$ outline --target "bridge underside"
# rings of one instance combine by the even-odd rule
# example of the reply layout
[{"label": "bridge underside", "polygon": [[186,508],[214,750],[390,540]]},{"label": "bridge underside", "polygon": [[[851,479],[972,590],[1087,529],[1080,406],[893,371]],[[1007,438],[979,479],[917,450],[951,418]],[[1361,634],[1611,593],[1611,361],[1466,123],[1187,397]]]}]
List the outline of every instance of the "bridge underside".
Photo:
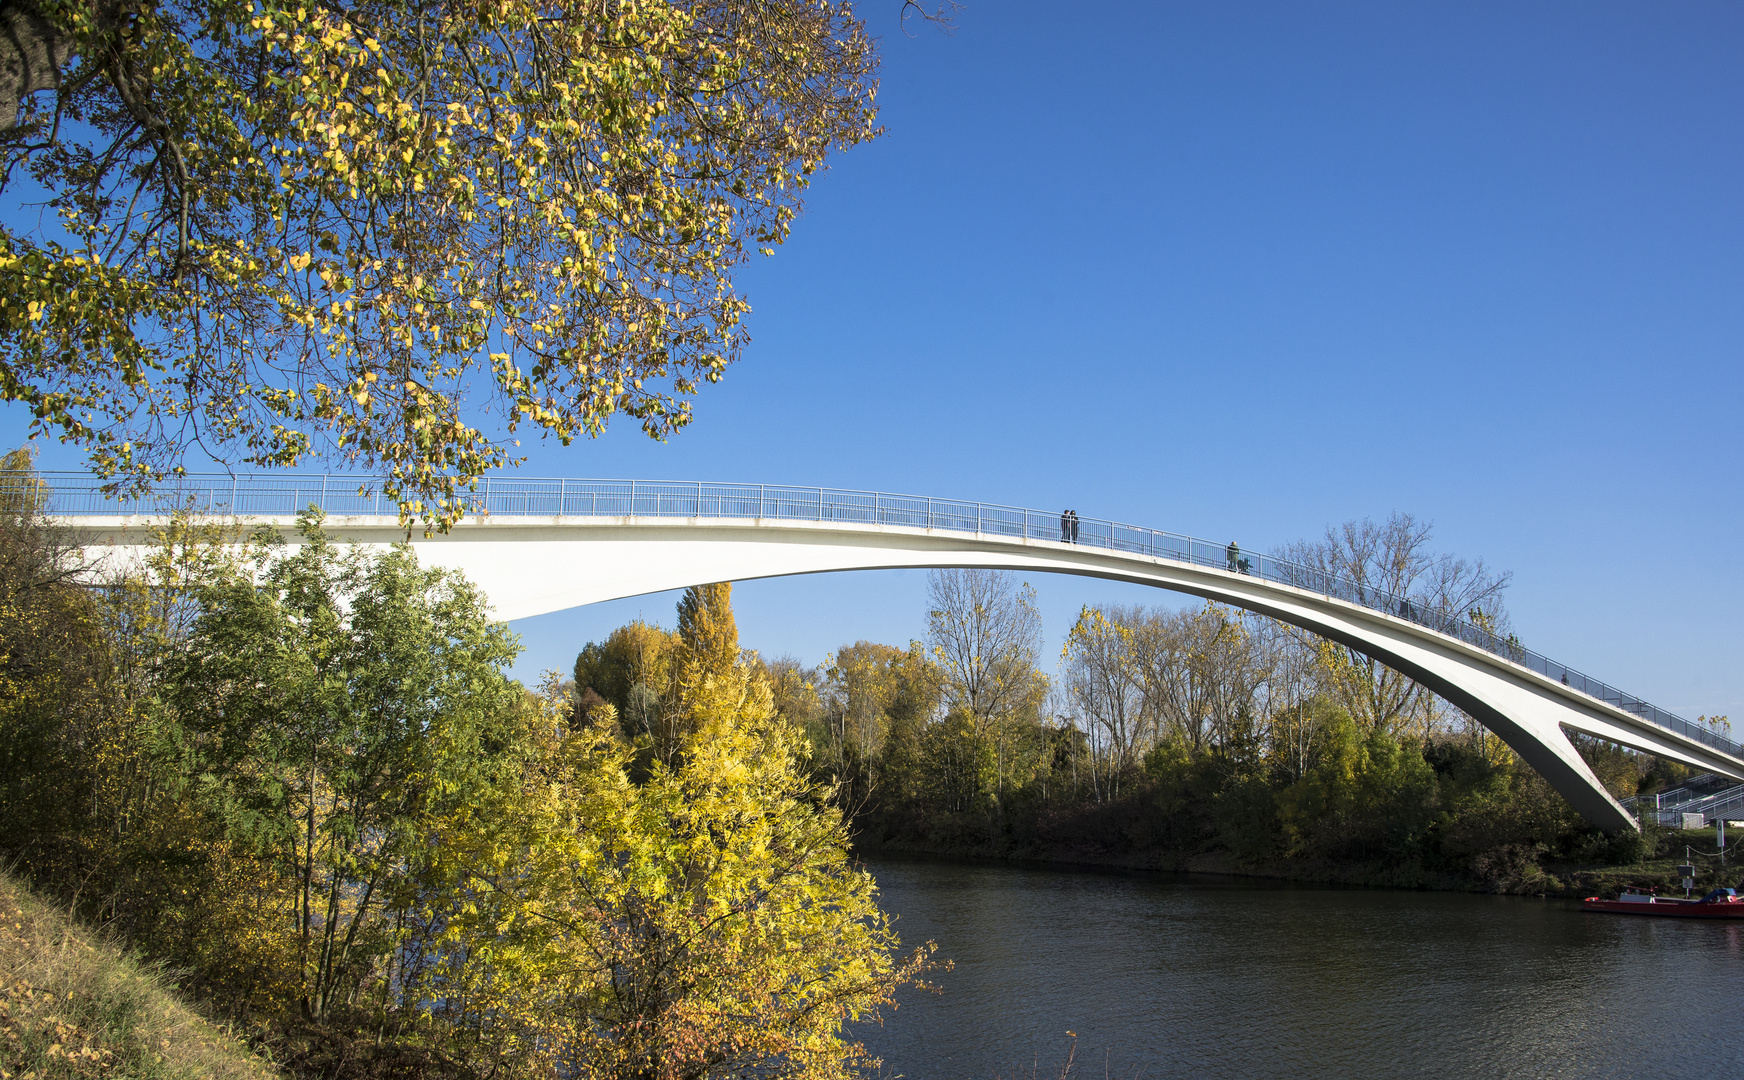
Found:
[{"label": "bridge underside", "polygon": [[[1211,599],[1281,620],[1349,646],[1423,683],[1495,732],[1562,794],[1588,822],[1609,832],[1639,828],[1632,816],[1606,790],[1567,738],[1566,728],[1744,781],[1744,762],[1444,634],[1343,600],[1249,576],[1161,559],[1048,542],[885,526],[615,518],[467,522],[446,535],[413,542],[422,563],[460,570],[489,595],[500,619],[517,619],[601,601],[715,582],[849,570],[956,567],[1078,574],[1145,585]],[[327,532],[337,540],[383,546],[406,537],[394,518],[329,518]],[[137,522],[76,522],[89,543],[108,544],[123,563],[140,552]],[[291,539],[289,519],[273,519]]]}]

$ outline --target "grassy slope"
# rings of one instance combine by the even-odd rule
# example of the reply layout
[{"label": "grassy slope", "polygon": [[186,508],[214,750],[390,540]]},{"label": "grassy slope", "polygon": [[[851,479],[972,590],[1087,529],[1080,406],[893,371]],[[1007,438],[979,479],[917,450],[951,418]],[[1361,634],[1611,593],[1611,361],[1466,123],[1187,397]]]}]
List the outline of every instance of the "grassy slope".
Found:
[{"label": "grassy slope", "polygon": [[65,914],[33,894],[9,874],[0,874],[0,1080],[45,1080],[64,1077],[191,1078],[266,1078],[280,1075],[234,1039],[184,1005],[150,969],[125,956],[120,949],[73,924]]}]

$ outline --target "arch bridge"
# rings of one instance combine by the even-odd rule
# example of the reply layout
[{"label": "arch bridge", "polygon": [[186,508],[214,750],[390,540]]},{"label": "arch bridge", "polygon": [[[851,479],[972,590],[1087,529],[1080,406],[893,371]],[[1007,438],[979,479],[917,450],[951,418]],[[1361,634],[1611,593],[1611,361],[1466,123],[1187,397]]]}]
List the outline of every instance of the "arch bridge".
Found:
[{"label": "arch bridge", "polygon": [[[1744,781],[1744,747],[1445,611],[1304,566],[1183,535],[1087,517],[1067,536],[1058,514],[983,503],[837,489],[674,482],[510,478],[487,480],[471,496],[474,512],[446,534],[412,541],[422,563],[458,569],[485,591],[500,619],[516,619],[596,602],[714,582],[848,570],[912,568],[976,568],[1074,574],[1145,585],[1206,598],[1271,617],[1334,640],[1415,679],[1485,724],[1546,778],[1588,822],[1609,832],[1640,827],[1606,790],[1566,736],[1574,731]],[[325,511],[328,534],[344,542],[384,547],[407,537],[394,508],[366,479],[321,476],[193,477],[147,501],[112,501],[89,477],[48,474],[50,510],[74,528],[81,544],[113,548],[124,563],[138,555],[169,508],[184,507],[277,527],[292,541],[294,516],[311,504]]]}]

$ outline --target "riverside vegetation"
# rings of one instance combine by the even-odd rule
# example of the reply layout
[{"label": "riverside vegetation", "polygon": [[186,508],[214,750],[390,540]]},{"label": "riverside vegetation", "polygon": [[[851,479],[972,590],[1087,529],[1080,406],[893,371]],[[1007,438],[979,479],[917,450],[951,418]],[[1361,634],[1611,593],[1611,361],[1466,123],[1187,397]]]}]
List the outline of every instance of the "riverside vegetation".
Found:
[{"label": "riverside vegetation", "polygon": [[[34,888],[133,953],[282,1071],[307,1077],[555,1077],[847,1076],[867,1062],[843,1025],[874,1014],[928,965],[924,947],[902,958],[869,876],[850,862],[845,818],[803,767],[803,736],[778,715],[767,674],[741,658],[724,588],[688,594],[672,644],[660,723],[629,739],[608,708],[579,719],[556,682],[531,692],[505,674],[519,646],[463,578],[420,567],[408,547],[373,556],[328,544],[316,513],[304,516],[296,545],[182,517],[165,528],[148,563],[122,578],[81,573],[78,554],[41,512],[43,491],[22,452],[0,468],[0,853]],[[0,1033],[0,1070],[44,1076],[147,1075],[122,1066],[136,1033],[75,1017],[82,989],[55,1009],[75,1058],[36,1046],[39,1016]],[[30,948],[6,951],[5,989],[42,990]],[[196,1060],[160,1073],[207,1076]]]},{"label": "riverside vegetation", "polygon": [[[779,715],[808,738],[815,777],[842,790],[861,848],[1165,869],[1211,870],[1321,881],[1579,896],[1626,884],[1670,889],[1687,845],[1695,847],[1703,884],[1724,878],[1711,829],[1682,834],[1651,826],[1642,833],[1608,836],[1587,827],[1562,798],[1495,736],[1415,682],[1356,653],[1278,623],[1214,604],[1186,610],[1086,607],[1072,627],[1050,678],[1032,592],[1008,573],[944,570],[931,575],[928,640],[900,647],[863,641],[844,646],[813,668],[785,658],[763,663]],[[1403,514],[1382,523],[1354,523],[1283,553],[1297,560],[1468,618],[1506,636],[1505,575],[1431,551],[1429,528]],[[681,636],[635,622],[581,651],[573,671],[582,713],[601,708],[617,718],[628,738],[658,730]],[[1577,748],[1619,798],[1673,786],[1690,771],[1674,763],[1577,736]]]},{"label": "riverside vegetation", "polygon": [[[1138,866],[1214,869],[1394,885],[1554,892],[1608,873],[1653,885],[1664,834],[1600,836],[1501,744],[1406,679],[1289,629],[1213,605],[1184,611],[1085,608],[1048,675],[1032,592],[1007,574],[936,571],[926,643],[846,645],[815,668],[741,649],[726,583],[687,590],[673,631],[636,621],[579,651],[572,681],[528,690],[506,675],[519,646],[464,578],[421,567],[407,545],[374,555],[331,545],[312,511],[292,544],[182,514],[169,521],[143,565],[96,574],[43,511],[44,490],[22,450],[0,460],[0,852],[13,868],[0,1069],[43,1076],[198,1075],[257,1067],[306,1077],[848,1077],[873,1064],[844,1030],[925,976],[930,946],[904,954],[849,845]],[[1299,552],[1416,598],[1464,603],[1463,616],[1505,629],[1501,577],[1427,552],[1428,530],[1398,518],[1346,530]],[[1619,795],[1675,781],[1676,766],[1589,742],[1581,750]],[[19,881],[111,942],[119,958],[46,916]],[[46,946],[96,957],[85,975],[57,967]],[[163,997],[168,985],[219,1026],[205,1029]]]}]

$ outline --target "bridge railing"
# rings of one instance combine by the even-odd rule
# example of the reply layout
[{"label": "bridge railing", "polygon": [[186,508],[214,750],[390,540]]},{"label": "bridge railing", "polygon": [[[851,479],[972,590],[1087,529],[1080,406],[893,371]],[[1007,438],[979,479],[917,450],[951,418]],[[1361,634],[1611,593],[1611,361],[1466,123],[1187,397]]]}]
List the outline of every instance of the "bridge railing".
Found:
[{"label": "bridge railing", "polygon": [[[1518,663],[1567,686],[1735,757],[1744,757],[1744,749],[1719,732],[1686,720],[1488,630],[1463,613],[1440,610],[1422,599],[1399,595],[1316,568],[1185,535],[1095,518],[1063,519],[1061,514],[996,504],[844,489],[664,481],[515,478],[485,478],[465,497],[476,514],[492,517],[612,517],[770,520],[898,526],[1020,539],[1054,541],[1181,562],[1292,585],[1412,621]],[[378,480],[325,475],[189,476],[144,498],[115,499],[87,474],[47,474],[49,511],[64,516],[160,513],[177,508],[242,516],[293,515],[312,505],[331,515],[397,514],[397,504],[381,495]]]}]

